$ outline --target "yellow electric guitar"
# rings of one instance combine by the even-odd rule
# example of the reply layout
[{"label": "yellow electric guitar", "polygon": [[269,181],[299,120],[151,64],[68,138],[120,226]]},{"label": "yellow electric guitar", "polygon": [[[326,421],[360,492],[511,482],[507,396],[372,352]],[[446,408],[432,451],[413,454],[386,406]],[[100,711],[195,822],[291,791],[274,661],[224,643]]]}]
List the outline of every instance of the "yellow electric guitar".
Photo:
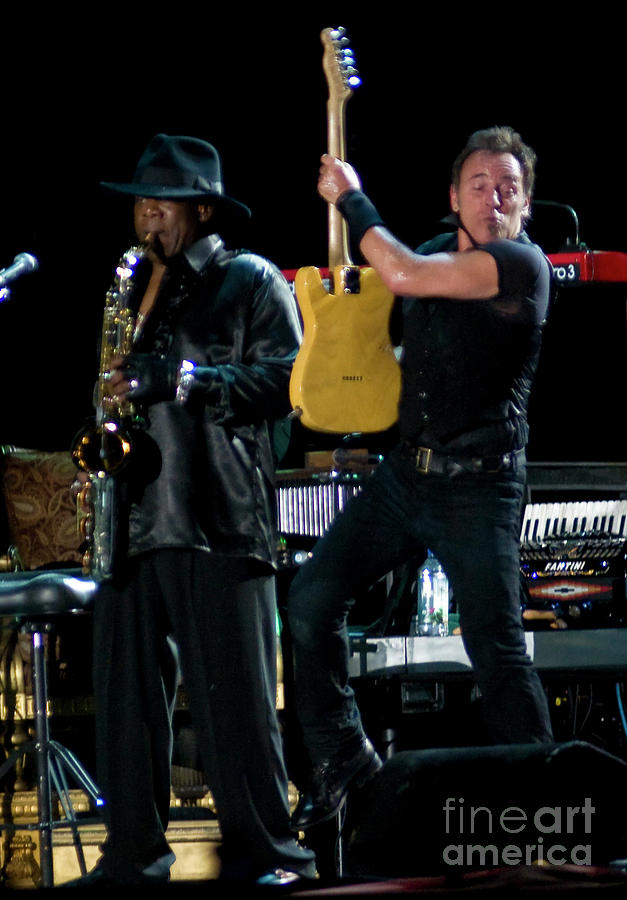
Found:
[{"label": "yellow electric guitar", "polygon": [[[389,334],[389,320],[394,298],[372,268],[355,266],[351,261],[345,221],[332,203],[328,205],[329,248],[329,290],[325,285],[321,271],[313,266],[298,269],[295,278],[295,290],[303,320],[304,338],[293,368],[290,384],[290,402],[304,426],[315,431],[343,434],[357,432],[372,433],[386,430],[395,423],[400,392],[400,371]],[[329,93],[327,107],[328,153],[340,159],[345,160],[344,118],[346,102],[352,96],[355,76],[353,60],[342,29],[329,29],[322,31],[323,63]]]}]

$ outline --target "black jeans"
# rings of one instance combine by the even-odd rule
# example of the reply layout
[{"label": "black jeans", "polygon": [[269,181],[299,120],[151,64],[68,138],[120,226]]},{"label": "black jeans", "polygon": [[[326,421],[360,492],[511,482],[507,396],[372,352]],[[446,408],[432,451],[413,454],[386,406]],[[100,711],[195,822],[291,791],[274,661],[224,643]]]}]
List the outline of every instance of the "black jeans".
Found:
[{"label": "black jeans", "polygon": [[223,877],[252,878],[278,866],[310,876],[315,872],[314,853],[299,846],[290,830],[287,779],[282,753],[282,741],[275,709],[277,632],[274,579],[269,569],[246,559],[233,559],[199,551],[171,549],[146,554],[131,561],[127,578],[121,586],[104,585],[96,601],[94,631],[94,670],[99,784],[103,792],[108,835],[103,858],[104,870],[120,880],[133,881],[141,870],[170,852],[165,836],[170,804],[171,719],[177,682],[179,661],[203,766],[215,799],[222,838],[221,852]]},{"label": "black jeans", "polygon": [[315,546],[312,557],[299,571],[292,584],[288,600],[289,623],[294,650],[296,704],[307,747],[314,764],[342,750],[348,751],[363,738],[363,728],[348,677],[349,653],[346,622],[356,594],[411,557],[421,548],[431,548],[446,572],[458,606],[462,636],[483,700],[484,718],[493,743],[549,742],[553,739],[545,692],[527,654],[521,618],[519,554],[520,516],[525,477],[524,463],[501,474],[465,473],[454,476],[418,473],[411,460],[394,451],[334,522],[328,533]]}]

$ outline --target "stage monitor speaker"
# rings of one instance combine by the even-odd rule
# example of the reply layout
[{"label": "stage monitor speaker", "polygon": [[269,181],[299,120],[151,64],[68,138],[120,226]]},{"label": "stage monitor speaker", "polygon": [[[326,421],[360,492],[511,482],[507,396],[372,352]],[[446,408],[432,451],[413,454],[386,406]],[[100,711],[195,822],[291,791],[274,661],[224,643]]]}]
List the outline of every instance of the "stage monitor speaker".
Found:
[{"label": "stage monitor speaker", "polygon": [[348,803],[344,837],[344,870],[347,877],[384,878],[462,873],[491,868],[533,864],[603,866],[616,859],[627,857],[627,762],[584,742],[575,741],[564,743],[405,751],[390,758],[368,787]]}]

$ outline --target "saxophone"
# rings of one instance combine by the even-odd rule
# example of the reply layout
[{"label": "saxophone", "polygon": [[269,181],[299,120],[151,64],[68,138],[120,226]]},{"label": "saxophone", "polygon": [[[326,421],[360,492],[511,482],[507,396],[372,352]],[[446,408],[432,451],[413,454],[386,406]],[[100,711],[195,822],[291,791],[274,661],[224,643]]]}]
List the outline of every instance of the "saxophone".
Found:
[{"label": "saxophone", "polygon": [[121,399],[111,393],[108,382],[112,359],[127,356],[131,351],[136,334],[136,321],[130,306],[135,270],[148,251],[150,235],[144,243],[129,248],[121,257],[116,268],[113,284],[106,294],[103,320],[98,378],[94,398],[96,411],[94,421],[80,431],[74,441],[72,456],[74,463],[87,477],[77,495],[77,508],[80,532],[87,546],[83,559],[83,570],[97,581],[106,581],[113,577],[118,552],[120,521],[118,476],[129,463],[134,447],[133,429],[139,428],[140,420],[131,401]]}]

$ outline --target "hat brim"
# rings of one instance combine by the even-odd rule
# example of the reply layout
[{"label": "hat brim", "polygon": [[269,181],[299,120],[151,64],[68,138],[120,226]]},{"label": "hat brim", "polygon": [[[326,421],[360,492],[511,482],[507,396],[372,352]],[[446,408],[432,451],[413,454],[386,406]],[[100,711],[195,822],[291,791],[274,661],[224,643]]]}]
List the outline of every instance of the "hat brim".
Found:
[{"label": "hat brim", "polygon": [[244,204],[226,195],[200,191],[192,188],[138,183],[116,183],[100,182],[101,186],[114,192],[134,196],[160,199],[209,201],[218,207],[223,214],[227,214],[238,219],[247,219],[251,217],[251,210]]}]

